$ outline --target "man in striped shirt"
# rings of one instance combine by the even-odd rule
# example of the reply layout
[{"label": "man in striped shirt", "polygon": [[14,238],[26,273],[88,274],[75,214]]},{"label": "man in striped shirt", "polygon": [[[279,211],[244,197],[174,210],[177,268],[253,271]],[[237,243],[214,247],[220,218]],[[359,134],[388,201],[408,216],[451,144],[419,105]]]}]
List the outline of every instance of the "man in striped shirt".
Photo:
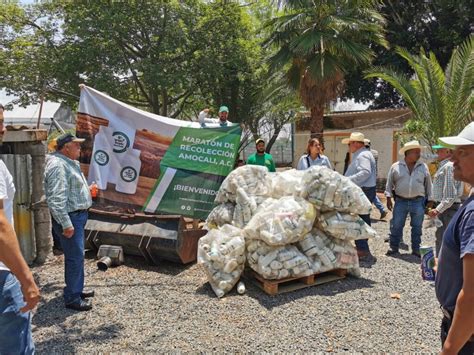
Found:
[{"label": "man in striped shirt", "polygon": [[86,298],[94,296],[93,291],[84,292],[84,229],[88,216],[88,209],[92,203],[92,199],[87,181],[81,171],[78,159],[80,155],[81,143],[85,140],[68,133],[57,138],[57,150],[46,163],[44,183],[46,199],[51,212],[53,229],[60,236],[60,242],[65,256],[65,280],[64,297],[66,308],[82,311],[89,311],[93,306]]},{"label": "man in striped shirt", "polygon": [[463,182],[454,180],[453,169],[453,162],[449,161],[452,155],[452,150],[440,145],[432,146],[433,149],[437,151],[439,164],[438,169],[434,176],[433,183],[433,198],[437,206],[429,211],[428,215],[432,218],[438,217],[444,225],[436,229],[436,254],[438,257],[441,247],[442,237],[449,222],[459,208],[461,201],[460,197],[461,197],[463,190]]}]

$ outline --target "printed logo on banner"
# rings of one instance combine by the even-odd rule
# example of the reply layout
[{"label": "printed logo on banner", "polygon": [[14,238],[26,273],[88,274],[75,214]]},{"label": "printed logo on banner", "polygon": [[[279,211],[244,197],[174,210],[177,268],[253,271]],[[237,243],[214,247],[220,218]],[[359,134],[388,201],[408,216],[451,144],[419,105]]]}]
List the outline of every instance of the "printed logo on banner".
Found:
[{"label": "printed logo on banner", "polygon": [[97,164],[101,166],[104,166],[108,164],[109,162],[109,156],[106,151],[101,150],[97,150],[94,155],[94,159]]},{"label": "printed logo on banner", "polygon": [[132,182],[136,180],[138,176],[136,169],[132,168],[134,167],[126,166],[121,171],[120,175],[123,181],[124,180],[126,182]]},{"label": "printed logo on banner", "polygon": [[116,153],[122,153],[126,151],[129,148],[130,144],[130,140],[128,136],[124,133],[119,131],[117,131],[112,134],[113,138],[113,151]]}]

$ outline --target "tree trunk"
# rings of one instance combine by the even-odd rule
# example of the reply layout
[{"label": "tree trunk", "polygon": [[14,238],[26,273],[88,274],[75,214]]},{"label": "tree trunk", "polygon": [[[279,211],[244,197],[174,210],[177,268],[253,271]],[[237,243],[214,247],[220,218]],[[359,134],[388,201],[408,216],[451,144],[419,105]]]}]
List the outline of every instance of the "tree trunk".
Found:
[{"label": "tree trunk", "polygon": [[324,144],[323,133],[323,128],[324,110],[324,106],[320,106],[322,107],[311,107],[310,110],[311,114],[310,119],[310,126],[311,138],[318,138],[321,144]]},{"label": "tree trunk", "polygon": [[269,153],[273,145],[277,139],[278,136],[281,130],[281,126],[280,128],[275,128],[272,136],[266,145],[266,152]]}]

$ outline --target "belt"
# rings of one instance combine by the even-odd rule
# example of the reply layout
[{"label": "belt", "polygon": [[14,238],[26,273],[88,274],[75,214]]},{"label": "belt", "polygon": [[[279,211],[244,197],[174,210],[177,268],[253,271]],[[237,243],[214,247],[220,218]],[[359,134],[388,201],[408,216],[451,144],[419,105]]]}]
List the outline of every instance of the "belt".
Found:
[{"label": "belt", "polygon": [[89,210],[87,209],[83,209],[79,210],[76,210],[68,213],[71,214],[76,214],[86,212]]},{"label": "belt", "polygon": [[395,197],[400,199],[409,201],[414,200],[421,199],[419,198],[424,198],[424,196],[419,196],[411,198],[405,198],[401,196],[397,196]]}]

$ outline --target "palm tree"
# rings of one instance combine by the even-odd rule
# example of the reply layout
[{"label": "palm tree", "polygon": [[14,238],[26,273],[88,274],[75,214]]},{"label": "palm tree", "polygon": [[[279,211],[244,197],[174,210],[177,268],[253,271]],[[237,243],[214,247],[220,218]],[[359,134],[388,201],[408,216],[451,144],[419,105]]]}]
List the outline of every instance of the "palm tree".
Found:
[{"label": "palm tree", "polygon": [[474,38],[472,34],[463,44],[454,50],[444,72],[432,51],[427,55],[423,48],[418,56],[412,55],[402,48],[396,48],[396,52],[407,61],[415,74],[411,78],[388,68],[374,68],[365,76],[369,78],[379,78],[389,83],[397,90],[413,113],[413,118],[405,127],[406,132],[417,135],[428,143],[432,144],[437,142],[438,137],[458,134],[474,117]]},{"label": "palm tree", "polygon": [[303,103],[311,111],[311,121],[310,128],[312,137],[322,138],[324,110],[331,101],[337,98],[344,88],[344,76],[350,67],[368,65],[374,57],[374,52],[371,47],[375,44],[387,46],[384,36],[384,18],[377,10],[381,2],[374,0],[287,0],[279,3],[285,10],[283,14],[270,21],[268,25],[274,30],[266,42],[267,45],[276,45],[279,49],[270,59],[272,71],[285,70],[288,82],[299,94]]}]

